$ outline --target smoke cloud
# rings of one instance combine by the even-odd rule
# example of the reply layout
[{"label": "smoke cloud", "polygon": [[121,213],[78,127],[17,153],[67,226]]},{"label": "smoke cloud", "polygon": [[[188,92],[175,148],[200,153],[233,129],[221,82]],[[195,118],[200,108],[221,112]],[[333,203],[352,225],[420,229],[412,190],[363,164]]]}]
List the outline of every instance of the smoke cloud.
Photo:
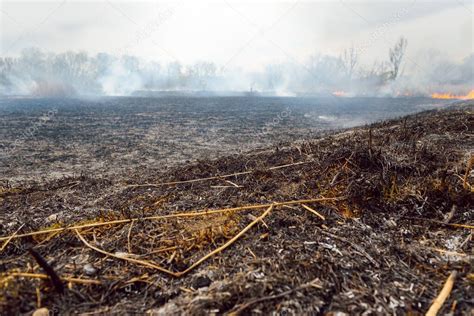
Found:
[{"label": "smoke cloud", "polygon": [[118,56],[102,53],[91,56],[84,52],[69,52],[58,54],[48,53],[35,48],[25,49],[19,57],[0,57],[0,95],[62,96],[89,95],[118,95],[174,93],[192,93],[221,94],[256,93],[281,96],[334,94],[340,96],[427,96],[435,92],[448,92],[456,94],[467,94],[474,85],[474,54],[467,56],[459,63],[449,60],[441,52],[431,51],[423,53],[423,63],[417,63],[405,56],[406,41],[402,38],[389,49],[386,61],[375,61],[371,64],[360,64],[357,48],[348,48],[338,56],[315,54],[302,63],[292,62],[264,65],[260,72],[247,72],[240,69],[230,69],[205,60],[187,65],[176,62],[162,64],[157,61],[146,61],[133,56],[124,55]]}]

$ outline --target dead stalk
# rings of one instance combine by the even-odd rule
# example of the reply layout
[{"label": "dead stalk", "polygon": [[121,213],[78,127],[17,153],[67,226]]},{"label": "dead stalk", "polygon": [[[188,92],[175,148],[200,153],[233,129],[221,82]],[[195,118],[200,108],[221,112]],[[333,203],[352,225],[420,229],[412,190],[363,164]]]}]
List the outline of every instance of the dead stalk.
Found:
[{"label": "dead stalk", "polygon": [[158,220],[185,217],[192,217],[201,216],[219,213],[231,212],[260,209],[267,208],[272,205],[277,206],[293,205],[297,204],[312,203],[327,201],[334,201],[343,199],[341,198],[316,198],[314,199],[296,200],[290,201],[270,203],[255,205],[250,205],[238,207],[212,210],[201,210],[193,212],[189,212],[173,214],[161,216],[152,216],[141,218],[135,218],[93,223],[81,225],[42,230],[23,234],[19,234],[10,236],[0,237],[0,241],[11,239],[15,239],[39,235],[47,234],[55,232],[72,231],[79,229],[90,228],[111,225],[126,224],[135,221]]},{"label": "dead stalk", "polygon": [[78,229],[75,229],[76,234],[83,243],[88,247],[107,256],[123,260],[157,270],[175,277],[180,277],[188,273],[194,269],[202,263],[211,257],[219,253],[231,245],[243,235],[251,228],[256,224],[264,219],[270,212],[273,208],[273,204],[268,207],[268,208],[262,215],[258,217],[243,229],[236,235],[234,237],[218,248],[212,251],[194,263],[188,268],[185,270],[177,272],[174,272],[148,261],[131,258],[122,256],[118,256],[114,254],[98,248],[90,244],[81,234]]},{"label": "dead stalk", "polygon": [[302,204],[303,208],[304,208],[315,215],[322,219],[324,222],[325,218],[325,217],[315,210],[308,206],[304,204]]},{"label": "dead stalk", "polygon": [[178,273],[178,276],[182,276],[188,273],[199,265],[206,260],[211,257],[217,254],[227,248],[237,240],[256,224],[261,221],[263,222],[263,219],[270,213],[274,206],[270,205],[266,211],[260,216],[253,221],[248,225],[240,232],[235,236],[223,245],[214,250],[203,257],[197,261],[192,265],[190,267],[183,271]]},{"label": "dead stalk", "polygon": [[469,175],[471,170],[474,163],[474,155],[471,155],[470,159],[469,160],[467,165],[465,174],[463,180],[463,187],[466,189],[468,189],[469,185],[468,181],[467,183],[468,177]]},{"label": "dead stalk", "polygon": [[0,253],[3,252],[3,251],[12,239],[15,238],[15,237],[20,230],[22,229],[25,224],[22,224],[15,232],[15,233],[6,239],[6,240],[0,249]]},{"label": "dead stalk", "polygon": [[[28,273],[24,272],[12,272],[14,273],[9,273],[4,276],[7,277],[20,277],[27,278],[46,279],[44,280],[49,279],[49,276],[45,274]],[[88,279],[84,279],[68,277],[61,277],[61,280],[68,282],[81,284],[96,285],[100,285],[103,283],[102,282],[98,280]]]},{"label": "dead stalk", "polygon": [[131,251],[131,233],[133,226],[135,222],[135,220],[132,220],[130,224],[130,225],[127,236],[127,248],[129,253],[133,253]]},{"label": "dead stalk", "polygon": [[426,316],[436,316],[439,311],[452,290],[457,273],[456,271],[452,271],[450,275],[446,281],[441,291],[434,301],[429,309],[426,314]]},{"label": "dead stalk", "polygon": [[262,302],[270,300],[278,299],[279,298],[284,297],[293,293],[300,290],[311,287],[322,289],[322,287],[317,283],[319,279],[316,279],[312,281],[301,285],[297,287],[278,294],[267,296],[266,296],[248,301],[248,302],[241,305],[237,306],[231,311],[230,311],[228,315],[231,316],[236,316],[241,314],[244,310],[248,308],[252,305]]},{"label": "dead stalk", "polygon": [[140,265],[157,270],[159,271],[175,277],[180,277],[188,273],[194,269],[206,260],[211,257],[219,253],[224,250],[232,244],[237,240],[256,224],[264,219],[270,212],[273,208],[274,205],[272,203],[264,213],[253,221],[235,236],[223,245],[212,251],[197,261],[185,270],[178,272],[174,272],[148,261],[142,260],[121,256],[119,256],[98,248],[90,244],[80,233],[78,229],[75,229],[76,234],[81,241],[88,247],[96,251],[105,255]]},{"label": "dead stalk", "polygon": [[81,241],[88,247],[96,251],[105,255],[126,261],[134,263],[150,268],[160,271],[173,276],[178,276],[176,273],[167,269],[150,262],[144,260],[140,260],[132,258],[121,256],[116,255],[108,252],[104,250],[98,248],[90,244],[80,233],[78,229],[75,229],[76,234]]},{"label": "dead stalk", "polygon": [[[185,184],[190,183],[207,181],[212,180],[223,179],[238,176],[250,174],[254,173],[256,171],[245,171],[236,173],[217,176],[187,180],[179,181],[166,182],[162,183],[158,183],[134,184],[128,185],[124,188],[145,187],[157,187],[169,185]],[[271,167],[267,169],[269,171],[286,168],[288,167],[310,163],[315,161],[311,160],[309,161],[305,161],[294,163],[282,165]],[[239,187],[241,186],[236,186]]]}]

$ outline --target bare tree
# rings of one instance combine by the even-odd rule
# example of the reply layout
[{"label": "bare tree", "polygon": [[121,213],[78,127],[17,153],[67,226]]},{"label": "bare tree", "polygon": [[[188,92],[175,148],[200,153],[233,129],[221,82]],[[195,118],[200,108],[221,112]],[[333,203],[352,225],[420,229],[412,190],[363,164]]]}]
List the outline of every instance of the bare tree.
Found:
[{"label": "bare tree", "polygon": [[189,80],[191,81],[191,85],[193,85],[201,90],[206,90],[210,81],[216,77],[217,69],[216,65],[211,62],[198,62],[191,66],[187,69]]},{"label": "bare tree", "polygon": [[3,89],[1,88],[5,88],[8,86],[12,84],[9,77],[12,73],[14,70],[14,64],[15,62],[13,58],[7,57],[0,57],[0,93]]},{"label": "bare tree", "polygon": [[341,59],[346,73],[349,79],[352,79],[352,77],[354,73],[358,63],[358,55],[357,50],[353,47],[355,46],[351,46],[349,49],[345,49],[342,55],[341,54]]},{"label": "bare tree", "polygon": [[394,47],[389,50],[389,62],[390,66],[389,79],[391,80],[395,80],[398,76],[400,73],[401,64],[406,50],[407,44],[407,40],[403,37],[401,37],[398,41],[394,46]]}]

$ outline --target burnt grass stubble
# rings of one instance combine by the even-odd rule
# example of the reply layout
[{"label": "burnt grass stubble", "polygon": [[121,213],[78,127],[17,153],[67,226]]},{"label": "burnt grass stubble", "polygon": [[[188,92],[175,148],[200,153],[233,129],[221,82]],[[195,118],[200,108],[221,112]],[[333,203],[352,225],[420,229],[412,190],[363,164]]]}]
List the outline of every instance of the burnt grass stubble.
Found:
[{"label": "burnt grass stubble", "polygon": [[[466,170],[474,147],[472,102],[442,110],[436,110],[340,132],[305,141],[282,144],[262,150],[192,163],[161,172],[156,168],[142,168],[115,178],[91,174],[28,183],[14,187],[3,184],[0,196],[0,230],[3,236],[12,235],[22,223],[21,233],[49,228],[111,220],[170,214],[193,210],[212,209],[322,197],[340,197],[341,200],[307,204],[324,216],[325,221],[298,205],[276,207],[269,215],[228,248],[209,259],[185,276],[176,278],[149,268],[104,255],[85,246],[73,231],[12,239],[0,256],[0,309],[2,314],[33,312],[40,305],[58,314],[83,312],[131,314],[148,311],[158,314],[204,314],[237,311],[242,313],[325,314],[333,312],[391,314],[423,314],[429,307],[451,271],[456,270],[458,274],[451,294],[443,306],[441,313],[469,314],[473,309],[472,230],[442,223],[473,224],[472,172]],[[81,235],[94,246],[115,254],[131,252],[135,258],[151,261],[173,271],[181,271],[234,236],[266,209],[175,219],[151,220],[81,229]],[[60,276],[99,280],[101,285],[66,284],[61,295],[50,281],[26,277],[8,277],[13,272],[46,273],[27,249],[32,247]],[[159,183],[201,178],[252,170],[240,176],[174,185],[134,187],[130,184]],[[301,161],[309,162],[272,170],[267,168]]]}]

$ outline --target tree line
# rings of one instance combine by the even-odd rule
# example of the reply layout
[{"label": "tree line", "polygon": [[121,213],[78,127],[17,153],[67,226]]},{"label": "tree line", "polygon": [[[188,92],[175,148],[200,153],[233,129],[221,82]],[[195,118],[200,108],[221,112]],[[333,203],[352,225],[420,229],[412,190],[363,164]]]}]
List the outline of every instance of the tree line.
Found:
[{"label": "tree line", "polygon": [[154,61],[144,61],[129,55],[117,56],[105,53],[100,53],[92,56],[84,52],[47,53],[35,48],[26,49],[17,57],[0,57],[0,94],[35,94],[126,95],[138,90],[179,90],[210,91],[251,90],[275,92],[282,91],[290,91],[300,93],[329,93],[336,90],[351,91],[357,94],[368,90],[376,93],[397,80],[403,75],[407,40],[402,37],[388,50],[387,61],[375,62],[369,67],[361,64],[360,58],[362,53],[353,46],[345,50],[338,56],[318,54],[311,56],[303,65],[292,62],[266,65],[262,71],[249,73],[238,69],[229,69],[219,66],[212,62],[202,61],[187,65],[176,61],[164,65]]}]

